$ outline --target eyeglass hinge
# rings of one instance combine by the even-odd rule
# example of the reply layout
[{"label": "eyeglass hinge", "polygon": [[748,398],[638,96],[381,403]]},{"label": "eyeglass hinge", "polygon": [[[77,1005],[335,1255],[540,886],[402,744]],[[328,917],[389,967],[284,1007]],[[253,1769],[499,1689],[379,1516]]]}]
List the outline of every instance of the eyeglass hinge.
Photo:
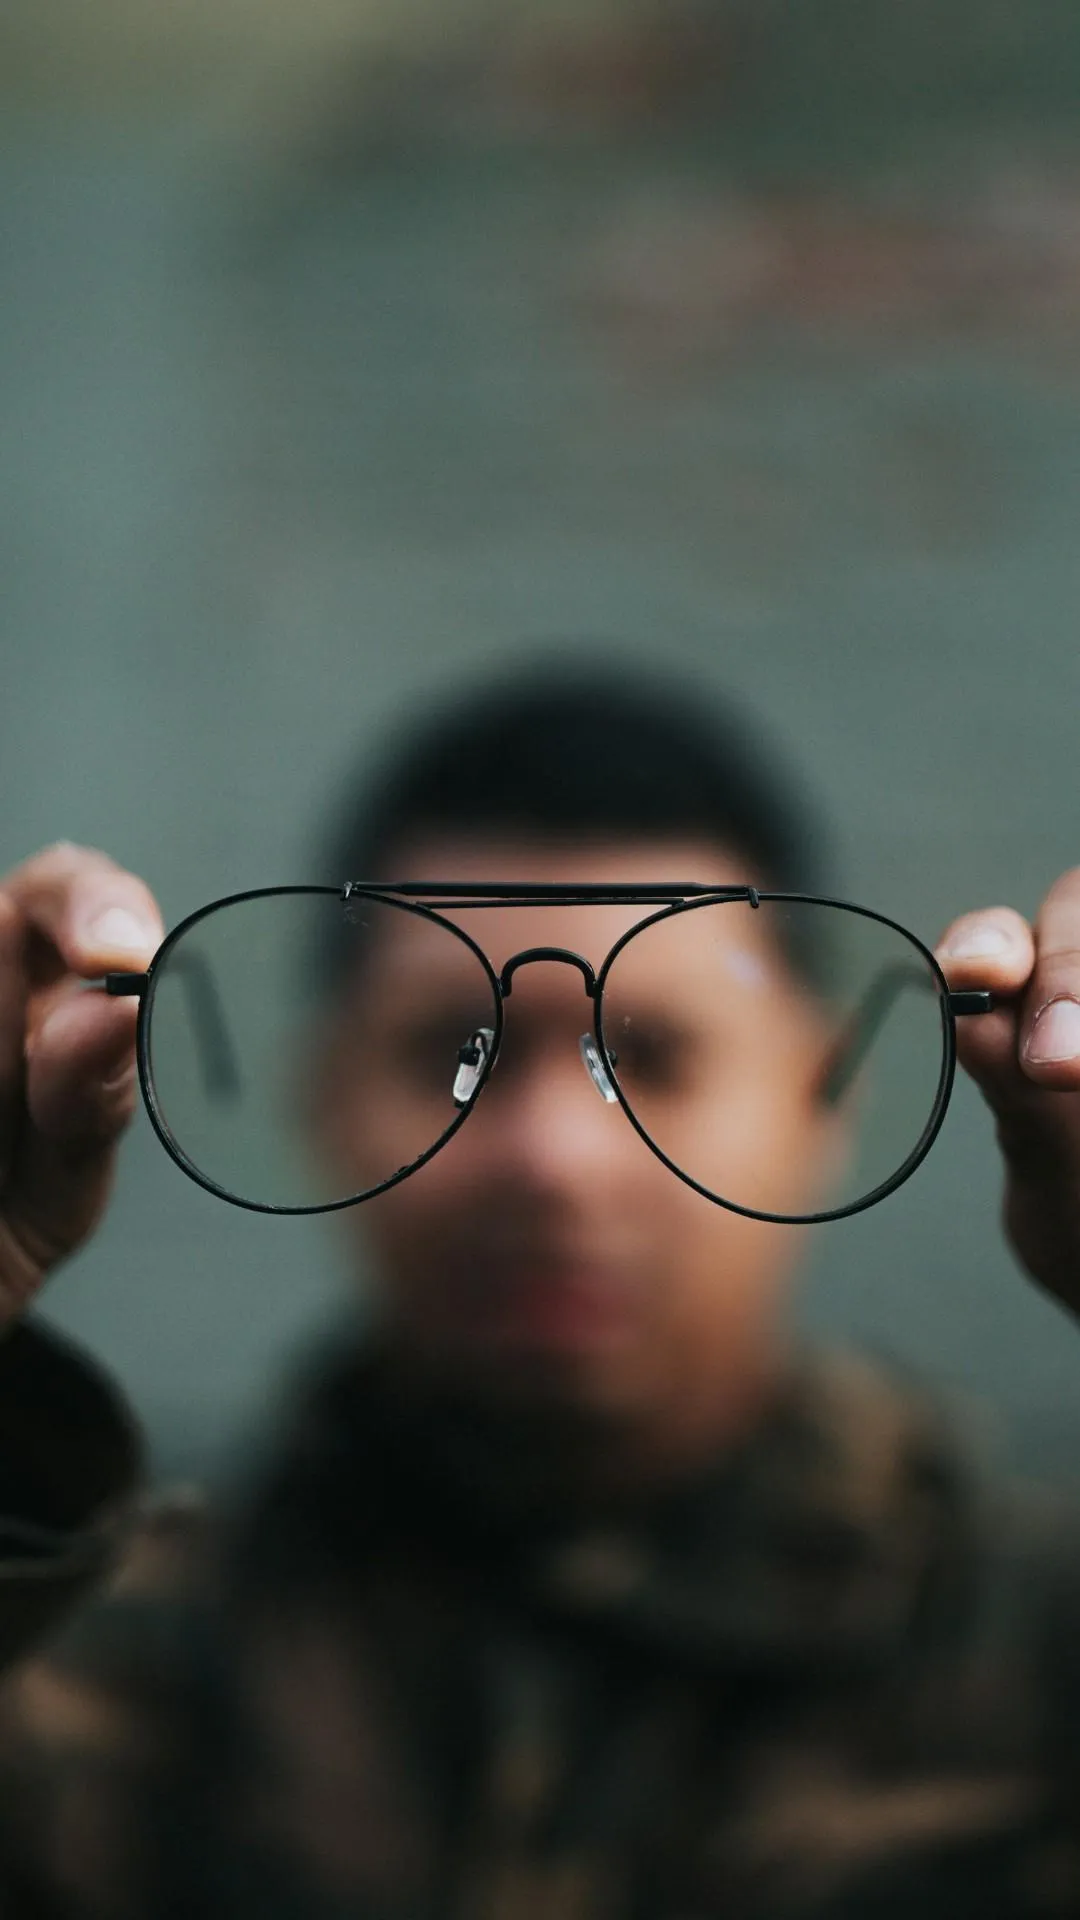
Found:
[{"label": "eyeglass hinge", "polygon": [[950,991],[947,995],[947,1004],[950,1012],[954,1015],[983,1015],[993,1010],[994,996],[990,991],[980,990],[978,991]]},{"label": "eyeglass hinge", "polygon": [[104,986],[107,994],[116,997],[134,997],[141,996],[146,986],[148,975],[144,972],[133,973],[122,972],[105,975]]}]

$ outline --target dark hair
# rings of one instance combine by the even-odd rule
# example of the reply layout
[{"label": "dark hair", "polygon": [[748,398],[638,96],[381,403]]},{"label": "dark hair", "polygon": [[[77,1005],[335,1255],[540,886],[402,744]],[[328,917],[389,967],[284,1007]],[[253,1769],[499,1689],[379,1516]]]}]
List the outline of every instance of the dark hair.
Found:
[{"label": "dark hair", "polygon": [[[748,878],[783,891],[825,892],[822,828],[800,785],[742,713],[702,689],[617,660],[585,658],[552,655],[458,691],[452,700],[437,704],[394,741],[365,781],[350,790],[323,844],[322,875],[332,885],[353,881],[453,880],[454,874],[399,871],[409,841],[444,835],[516,838],[557,846],[593,839],[636,842],[697,840],[746,857]],[[790,962],[809,984],[820,986],[828,962],[809,937],[793,932],[782,939]],[[333,992],[343,973],[342,947],[309,956],[320,991]]]},{"label": "dark hair", "polygon": [[754,874],[781,890],[819,891],[824,837],[803,792],[743,714],[691,685],[618,661],[551,656],[464,689],[408,727],[360,788],[350,792],[324,847],[331,881],[454,877],[389,871],[408,841],[436,834],[521,837],[542,841],[698,839],[743,854]]}]

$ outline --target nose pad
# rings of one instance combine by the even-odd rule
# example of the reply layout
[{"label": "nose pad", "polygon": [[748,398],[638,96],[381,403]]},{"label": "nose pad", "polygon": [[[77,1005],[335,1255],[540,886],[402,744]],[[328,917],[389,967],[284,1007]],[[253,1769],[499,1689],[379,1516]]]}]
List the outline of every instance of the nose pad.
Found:
[{"label": "nose pad", "polygon": [[494,1040],[494,1029],[485,1027],[474,1031],[467,1042],[459,1049],[457,1070],[452,1087],[452,1098],[455,1106],[461,1109],[467,1106],[475,1094],[491,1053]]},{"label": "nose pad", "polygon": [[618,1098],[592,1035],[585,1033],[580,1037],[579,1048],[584,1065],[596,1089],[607,1103],[616,1103]]}]

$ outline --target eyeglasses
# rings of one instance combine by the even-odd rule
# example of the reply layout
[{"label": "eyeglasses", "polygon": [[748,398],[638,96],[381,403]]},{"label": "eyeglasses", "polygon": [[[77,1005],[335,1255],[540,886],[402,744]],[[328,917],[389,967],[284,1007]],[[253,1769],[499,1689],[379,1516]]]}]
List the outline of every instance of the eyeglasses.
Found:
[{"label": "eyeglasses", "polygon": [[[589,1081],[673,1174],[711,1202],[759,1220],[805,1224],[842,1218],[875,1204],[902,1184],[925,1158],[943,1122],[956,1070],[955,1018],[990,1011],[990,993],[951,991],[931,951],[896,921],[849,902],[746,886],[493,883],[350,884],[258,889],[216,901],[187,916],[163,941],[146,972],[107,975],[108,993],[140,997],[136,1055],[143,1099],[160,1141],[185,1174],[225,1201],[256,1211],[295,1214],[327,1211],[366,1201],[405,1180],[448,1144],[488,1093],[491,1125],[513,1100],[536,1046],[553,1044],[526,1001],[507,1019],[506,1006],[524,969],[542,962],[576,969],[591,1007],[591,1027],[575,1041]],[[651,908],[619,934],[598,966],[569,947],[538,945],[513,951],[497,965],[459,921],[485,909]],[[336,1151],[318,1150],[316,1115],[329,1103],[343,1120]],[[828,1167],[828,1205],[804,1178],[804,1163]]]}]

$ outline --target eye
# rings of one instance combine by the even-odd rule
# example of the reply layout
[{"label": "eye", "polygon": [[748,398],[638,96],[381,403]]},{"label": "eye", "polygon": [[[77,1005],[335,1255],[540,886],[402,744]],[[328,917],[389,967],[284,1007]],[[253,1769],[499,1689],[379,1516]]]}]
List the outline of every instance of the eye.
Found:
[{"label": "eye", "polygon": [[686,1091],[698,1076],[700,1053],[693,1034],[666,1019],[640,1020],[626,1016],[609,1043],[609,1052],[621,1082],[659,1093]]},{"label": "eye", "polygon": [[490,1034],[490,1028],[479,1027],[475,1008],[458,1013],[442,1012],[423,1017],[387,1022],[364,1051],[379,1059],[385,1074],[416,1093],[448,1096],[457,1085],[467,1053],[476,1053],[474,1068],[482,1067],[482,1056],[477,1050],[477,1033]]}]

